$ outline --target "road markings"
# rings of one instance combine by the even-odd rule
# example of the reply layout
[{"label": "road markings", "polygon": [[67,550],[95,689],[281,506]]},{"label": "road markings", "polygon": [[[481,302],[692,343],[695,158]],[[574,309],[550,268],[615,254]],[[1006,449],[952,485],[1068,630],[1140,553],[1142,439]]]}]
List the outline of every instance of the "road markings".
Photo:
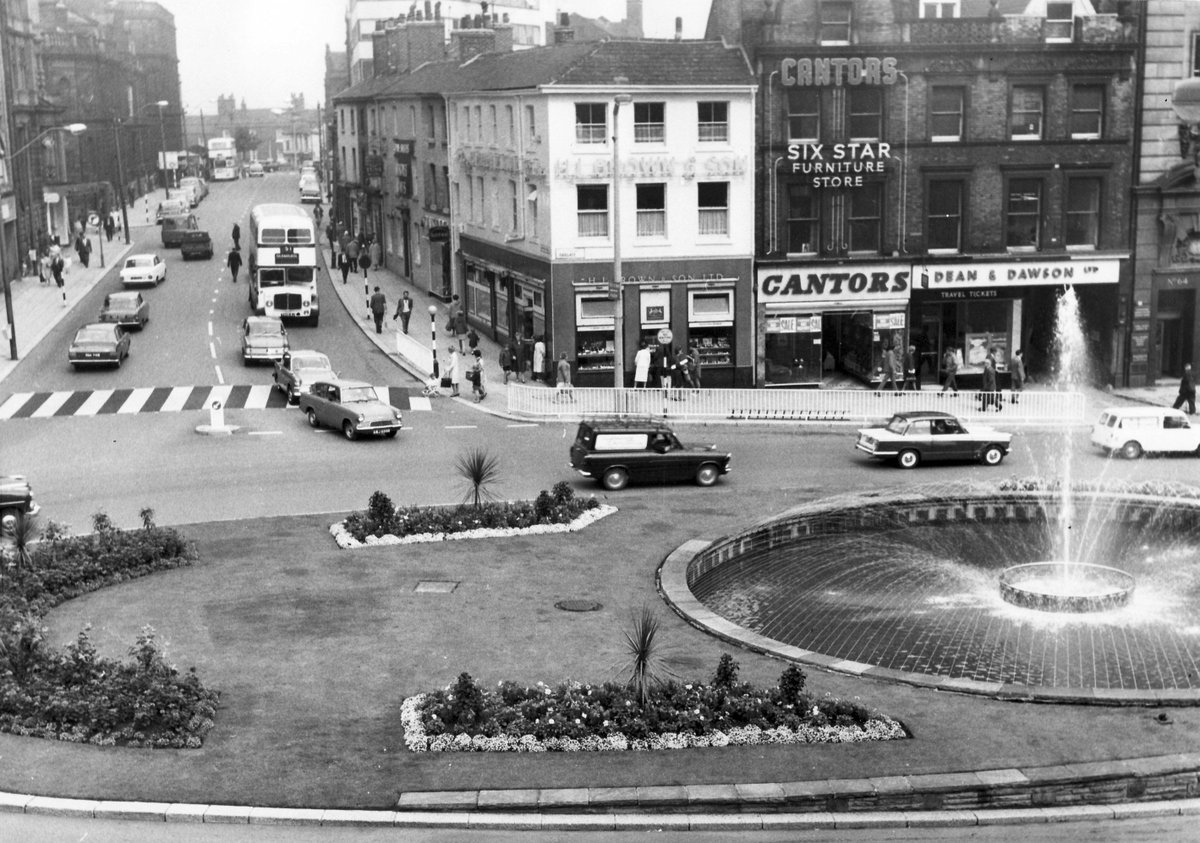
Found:
[{"label": "road markings", "polygon": [[282,435],[282,430],[272,430],[270,431],[249,431],[247,435],[255,436]]},{"label": "road markings", "polygon": [[222,375],[221,367],[218,365],[214,367],[216,372],[216,376],[219,384],[224,385],[223,373]]},{"label": "road markings", "polygon": [[445,425],[444,428],[448,430],[455,429],[477,429],[478,425]]},{"label": "road markings", "polygon": [[210,342],[210,356],[214,359],[216,358],[215,345],[213,342]]},{"label": "road markings", "polygon": [[518,423],[516,424],[507,424],[506,427],[509,428],[534,428],[539,426],[535,423]]},{"label": "road markings", "polygon": [[208,334],[211,338],[214,334],[213,324],[211,320],[208,323]]}]

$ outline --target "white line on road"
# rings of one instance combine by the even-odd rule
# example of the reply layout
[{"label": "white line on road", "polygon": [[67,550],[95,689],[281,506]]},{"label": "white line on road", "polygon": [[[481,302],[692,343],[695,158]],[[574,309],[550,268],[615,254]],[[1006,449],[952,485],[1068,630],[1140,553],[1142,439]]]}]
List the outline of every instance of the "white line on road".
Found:
[{"label": "white line on road", "polygon": [[208,321],[208,334],[210,337],[213,336],[213,325],[212,321]]},{"label": "white line on road", "polygon": [[282,430],[273,430],[271,431],[249,431],[248,434],[252,436],[257,435],[282,435]]},{"label": "white line on road", "polygon": [[443,429],[475,429],[479,426],[475,425],[445,425]]},{"label": "white line on road", "polygon": [[214,367],[216,372],[216,376],[219,384],[224,384],[224,380],[220,366],[219,365]]},{"label": "white line on road", "polygon": [[507,424],[506,427],[509,428],[535,428],[539,426],[534,423],[518,423],[516,424]]},{"label": "white line on road", "polygon": [[212,342],[210,342],[210,355],[214,360],[216,357],[215,348],[215,344]]}]

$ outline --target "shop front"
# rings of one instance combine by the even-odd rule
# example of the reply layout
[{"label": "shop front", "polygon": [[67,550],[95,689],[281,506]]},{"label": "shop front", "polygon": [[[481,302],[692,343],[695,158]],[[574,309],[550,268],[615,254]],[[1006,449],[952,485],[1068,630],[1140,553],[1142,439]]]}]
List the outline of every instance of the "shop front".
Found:
[{"label": "shop front", "polygon": [[[676,358],[684,351],[694,352],[705,388],[749,387],[752,383],[751,341],[752,329],[749,284],[752,267],[750,259],[699,259],[687,260],[628,261],[623,264],[623,383],[632,386],[635,355],[643,343],[651,349],[653,359]],[[577,386],[612,387],[616,362],[616,303],[610,295],[611,265],[588,263],[554,263],[554,284],[571,291],[554,310],[554,327],[551,345],[574,359]]]},{"label": "shop front", "polygon": [[995,361],[1001,388],[1010,384],[1012,354],[1021,349],[1028,372],[1049,373],[1056,356],[1056,317],[1058,297],[1066,286],[1076,287],[1090,358],[1099,363],[1106,354],[1099,337],[1111,331],[1122,261],[1118,258],[995,262],[932,263],[913,266],[911,342],[922,352],[924,378],[931,379],[939,374],[941,356],[949,349],[958,361],[957,383],[961,389],[979,388],[985,361],[990,355]]},{"label": "shop front", "polygon": [[887,348],[903,349],[907,343],[907,314],[910,292],[910,263],[849,263],[836,265],[820,264],[759,265],[757,284],[759,382],[766,387],[815,387],[840,373],[868,383],[876,379]]},{"label": "shop front", "polygon": [[1200,287],[1200,269],[1156,270],[1151,273],[1153,303],[1137,302],[1134,312],[1131,334],[1131,344],[1135,352],[1140,351],[1148,356],[1148,370],[1152,377],[1181,377],[1184,364],[1193,362],[1198,329],[1197,291]]},{"label": "shop front", "polygon": [[[531,363],[533,345],[538,337],[545,337],[547,330],[547,282],[551,274],[551,264],[547,261],[462,234],[460,238],[463,280],[462,303],[469,323],[498,342],[516,344],[527,366]],[[450,295],[449,276],[445,280],[445,297]]]}]

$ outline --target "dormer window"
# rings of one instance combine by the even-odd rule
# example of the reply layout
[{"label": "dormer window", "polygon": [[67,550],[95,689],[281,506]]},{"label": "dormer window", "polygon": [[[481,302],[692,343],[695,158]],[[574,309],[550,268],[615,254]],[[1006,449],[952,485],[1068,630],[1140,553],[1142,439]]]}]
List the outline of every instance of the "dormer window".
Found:
[{"label": "dormer window", "polygon": [[1049,42],[1069,42],[1073,40],[1073,4],[1069,2],[1049,2],[1046,4],[1045,39]]},{"label": "dormer window", "polygon": [[850,43],[853,4],[844,0],[824,0],[820,4],[821,21],[820,26],[820,44],[825,45],[837,45]]}]

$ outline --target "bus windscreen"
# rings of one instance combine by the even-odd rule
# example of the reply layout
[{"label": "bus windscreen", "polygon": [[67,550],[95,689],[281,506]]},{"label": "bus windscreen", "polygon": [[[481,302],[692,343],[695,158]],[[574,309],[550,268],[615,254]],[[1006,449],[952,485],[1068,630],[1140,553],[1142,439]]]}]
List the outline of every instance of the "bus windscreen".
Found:
[{"label": "bus windscreen", "polygon": [[289,285],[306,285],[314,283],[314,267],[260,267],[258,271],[258,279],[260,288]]}]

